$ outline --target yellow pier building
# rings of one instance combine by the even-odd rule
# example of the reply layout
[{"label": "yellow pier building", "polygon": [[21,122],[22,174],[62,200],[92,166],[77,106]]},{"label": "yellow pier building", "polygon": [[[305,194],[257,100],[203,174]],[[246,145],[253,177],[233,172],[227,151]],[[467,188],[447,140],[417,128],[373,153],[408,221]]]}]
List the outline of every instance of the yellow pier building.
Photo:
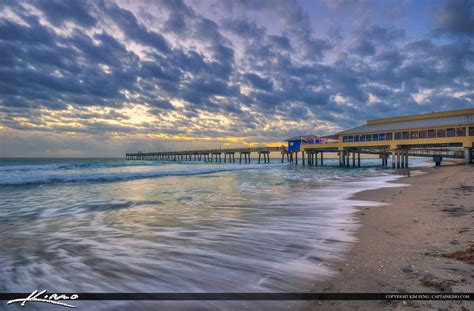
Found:
[{"label": "yellow pier building", "polygon": [[389,154],[392,158],[392,167],[408,167],[408,156],[431,156],[438,166],[443,157],[464,158],[466,164],[472,163],[472,152],[474,145],[474,109],[458,110],[372,120],[367,121],[367,124],[340,132],[332,137],[321,137],[320,139],[313,137],[309,140],[304,137],[288,139],[288,152],[295,153],[296,159],[299,151],[302,155],[302,162],[305,163],[305,153],[309,164],[317,164],[318,153],[322,159],[323,152],[339,152],[340,166],[349,166],[352,154],[352,165],[356,167],[356,154],[357,156],[357,163],[360,167],[360,153],[379,154],[383,164],[387,165]]}]

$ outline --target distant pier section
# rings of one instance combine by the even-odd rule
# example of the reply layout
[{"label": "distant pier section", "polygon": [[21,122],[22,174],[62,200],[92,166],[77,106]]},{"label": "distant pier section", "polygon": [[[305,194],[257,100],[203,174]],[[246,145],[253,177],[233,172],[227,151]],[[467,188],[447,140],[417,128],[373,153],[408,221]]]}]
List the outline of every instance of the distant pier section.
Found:
[{"label": "distant pier section", "polygon": [[283,162],[285,155],[289,157],[287,149],[284,145],[279,147],[255,147],[233,148],[216,149],[196,150],[175,151],[159,152],[146,152],[126,153],[126,160],[149,160],[172,161],[198,161],[213,162],[236,163],[235,154],[238,154],[239,163],[251,163],[251,153],[258,154],[257,163],[270,163],[270,152],[281,152]]}]

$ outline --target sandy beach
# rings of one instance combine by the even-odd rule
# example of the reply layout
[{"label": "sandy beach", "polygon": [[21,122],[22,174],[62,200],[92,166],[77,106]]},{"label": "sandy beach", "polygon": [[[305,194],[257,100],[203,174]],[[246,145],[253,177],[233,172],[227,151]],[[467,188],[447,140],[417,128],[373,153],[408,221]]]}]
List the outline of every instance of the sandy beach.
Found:
[{"label": "sandy beach", "polygon": [[[412,292],[461,293],[472,293],[474,289],[474,274],[473,270],[474,258],[474,232],[472,228],[474,213],[474,166],[455,165],[411,171],[409,176],[395,181],[407,185],[403,187],[367,191],[356,194],[354,199],[380,202],[384,204],[377,207],[361,207],[358,216],[362,225],[357,234],[359,240],[348,253],[345,261],[336,264],[339,273],[336,277],[316,284],[313,292],[377,292],[406,293]],[[315,302],[318,309],[333,310],[419,309],[452,310],[469,310],[473,308],[473,303],[468,301],[397,301],[393,302],[365,301],[331,302]]]}]

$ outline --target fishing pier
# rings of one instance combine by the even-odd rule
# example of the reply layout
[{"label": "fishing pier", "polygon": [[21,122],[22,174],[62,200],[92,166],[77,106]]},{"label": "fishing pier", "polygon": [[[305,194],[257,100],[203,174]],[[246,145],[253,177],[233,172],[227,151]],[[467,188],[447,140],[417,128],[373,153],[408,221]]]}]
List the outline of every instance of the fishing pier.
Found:
[{"label": "fishing pier", "polygon": [[361,165],[361,154],[378,155],[383,166],[388,166],[391,158],[391,168],[402,168],[409,167],[409,157],[431,157],[438,167],[445,158],[464,159],[465,165],[473,162],[474,132],[474,109],[464,109],[449,111],[372,120],[368,120],[366,124],[328,136],[307,135],[294,137],[286,140],[288,146],[274,147],[257,147],[179,151],[126,153],[126,160],[197,161],[235,163],[235,154],[239,153],[239,163],[251,163],[251,153],[258,153],[258,163],[270,163],[270,152],[277,152],[281,153],[281,163],[285,161],[297,164],[315,166],[324,164],[324,155],[328,153],[336,153],[341,167],[356,167]]},{"label": "fishing pier", "polygon": [[236,163],[235,154],[239,153],[239,162],[241,165],[243,159],[244,163],[251,163],[251,154],[254,153],[258,154],[258,163],[270,163],[270,152],[280,152],[282,155],[282,160],[287,153],[287,149],[284,145],[280,147],[255,147],[235,148],[219,149],[197,150],[179,151],[157,152],[148,152],[126,153],[126,160],[149,160],[172,161],[196,161],[213,162]]}]

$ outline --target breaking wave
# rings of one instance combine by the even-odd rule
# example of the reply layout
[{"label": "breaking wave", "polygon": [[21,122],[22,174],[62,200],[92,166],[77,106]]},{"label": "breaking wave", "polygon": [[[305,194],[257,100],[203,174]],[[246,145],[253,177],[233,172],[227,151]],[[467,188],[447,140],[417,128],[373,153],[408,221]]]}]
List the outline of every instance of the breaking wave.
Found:
[{"label": "breaking wave", "polygon": [[[44,165],[39,170],[53,170],[53,172],[46,174],[42,172],[38,174],[34,174],[33,170],[38,170],[38,168],[32,170],[25,167],[14,170],[10,169],[9,174],[3,174],[0,178],[0,186],[13,185],[28,185],[43,184],[66,183],[97,182],[108,182],[162,177],[208,174],[219,172],[262,168],[262,165],[219,165],[194,168],[168,170],[129,172],[109,172],[89,170],[82,172],[80,170],[73,173],[56,172],[59,170],[64,170],[64,166],[59,166],[55,169],[50,165]],[[6,167],[2,167],[3,171],[7,172]],[[96,164],[93,168],[100,168]],[[86,167],[91,169],[91,166]]]}]

